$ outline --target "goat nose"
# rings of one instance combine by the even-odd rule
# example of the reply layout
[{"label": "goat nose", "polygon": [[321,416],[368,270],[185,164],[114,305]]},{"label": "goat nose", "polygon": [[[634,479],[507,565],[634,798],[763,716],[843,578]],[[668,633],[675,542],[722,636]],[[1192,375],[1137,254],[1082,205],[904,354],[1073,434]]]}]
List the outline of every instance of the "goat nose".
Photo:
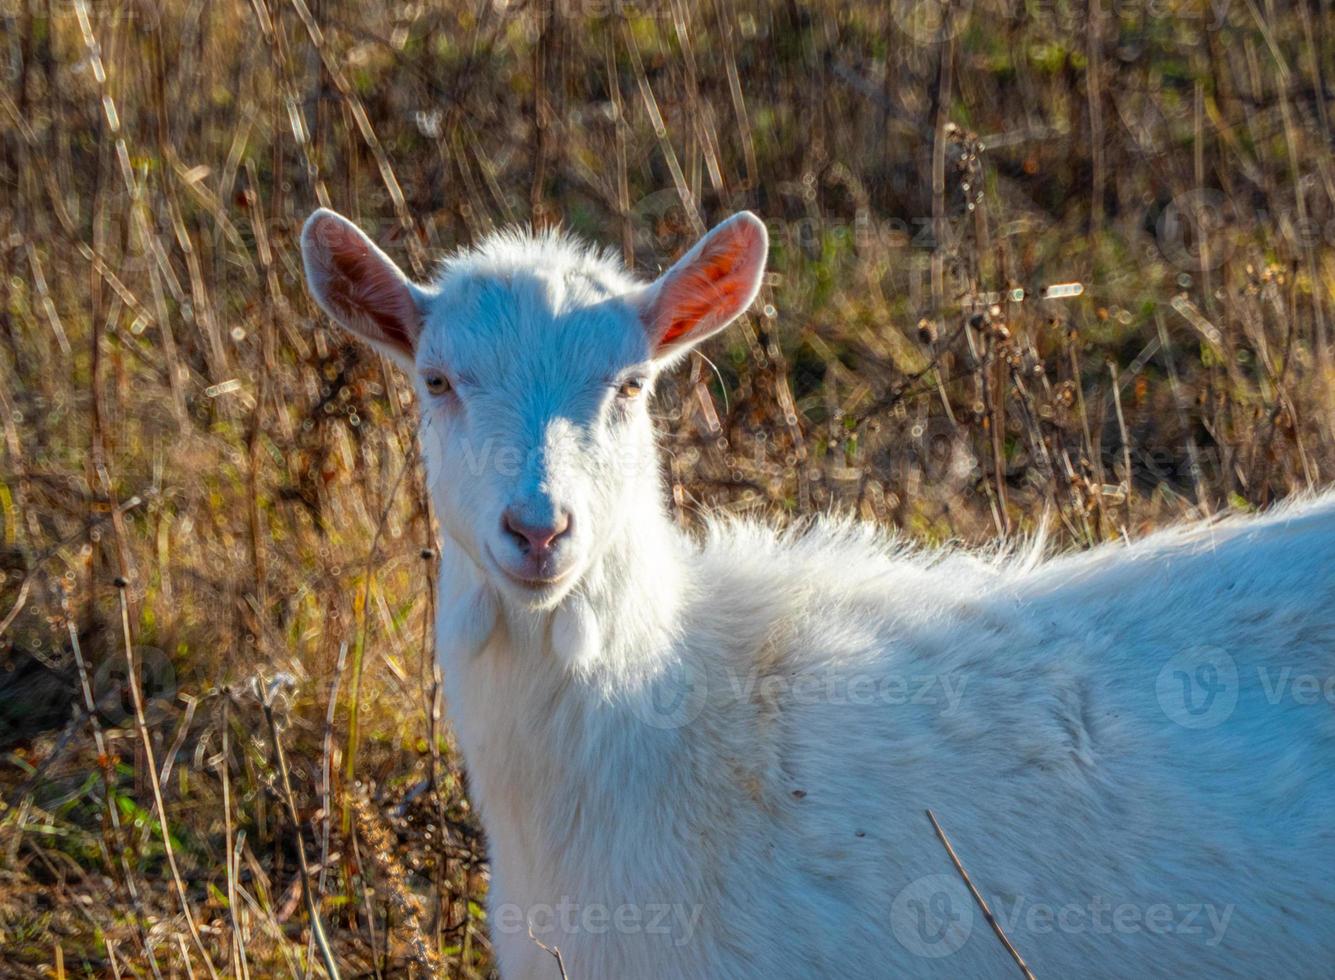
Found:
[{"label": "goat nose", "polygon": [[569,515],[563,511],[556,513],[552,522],[530,523],[525,521],[512,509],[507,509],[503,516],[503,526],[505,531],[514,538],[524,552],[530,554],[540,554],[548,551],[555,542],[569,531],[570,525]]}]

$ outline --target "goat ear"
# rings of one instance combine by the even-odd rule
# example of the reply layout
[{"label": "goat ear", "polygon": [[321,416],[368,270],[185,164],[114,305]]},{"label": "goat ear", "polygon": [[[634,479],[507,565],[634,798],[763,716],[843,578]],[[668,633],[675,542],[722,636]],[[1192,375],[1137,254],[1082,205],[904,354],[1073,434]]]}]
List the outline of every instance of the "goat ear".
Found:
[{"label": "goat ear", "polygon": [[423,294],[361,230],[337,213],[321,208],[308,217],[301,235],[301,249],[309,291],[320,307],[346,330],[390,355],[403,366],[411,366],[423,319]]},{"label": "goat ear", "polygon": [[760,287],[768,249],[768,236],[764,224],[752,212],[741,211],[715,227],[640,296],[637,307],[656,357],[669,357],[694,345],[727,326],[750,306]]}]

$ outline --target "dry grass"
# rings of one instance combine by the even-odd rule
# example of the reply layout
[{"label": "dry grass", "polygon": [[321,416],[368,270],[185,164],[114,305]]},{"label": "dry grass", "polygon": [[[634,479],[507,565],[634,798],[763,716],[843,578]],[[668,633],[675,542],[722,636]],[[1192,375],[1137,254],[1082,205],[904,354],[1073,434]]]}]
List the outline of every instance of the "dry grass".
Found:
[{"label": "dry grass", "polygon": [[[756,313],[673,378],[659,402],[674,503],[684,523],[708,507],[786,515],[849,509],[930,542],[1033,532],[1045,516],[1061,544],[1079,548],[1191,515],[1258,506],[1330,481],[1335,465],[1331,329],[1335,311],[1335,177],[1330,118],[1335,26],[1325,6],[1245,3],[963,3],[743,4],[690,0],[429,3],[383,8],[340,0],[0,0],[5,78],[0,94],[0,660],[0,975],[297,977],[324,970],[308,907],[316,908],[343,976],[420,976],[437,960],[451,977],[487,976],[485,856],[440,705],[429,637],[432,535],[412,448],[411,394],[400,376],[332,333],[302,291],[295,236],[308,210],[325,202],[361,220],[405,267],[426,273],[433,254],[510,221],[558,222],[615,245],[646,273],[671,259],[703,225],[744,206],[772,221],[772,274]],[[142,727],[127,677],[142,678]]]}]

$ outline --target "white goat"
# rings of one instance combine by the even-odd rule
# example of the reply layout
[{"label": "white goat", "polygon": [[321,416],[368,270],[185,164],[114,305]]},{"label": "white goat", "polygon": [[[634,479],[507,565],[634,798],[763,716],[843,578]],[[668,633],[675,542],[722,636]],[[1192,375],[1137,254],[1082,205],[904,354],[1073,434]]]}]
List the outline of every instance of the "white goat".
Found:
[{"label": "white goat", "polygon": [[718,226],[652,285],[635,282],[610,258],[557,235],[502,234],[446,262],[433,285],[415,286],[354,225],[324,209],[308,220],[301,243],[311,293],[336,322],[397,360],[417,384],[422,447],[443,533],[438,638],[451,715],[492,852],[489,927],[505,980],[558,977],[557,961],[529,937],[559,949],[574,980],[1018,976],[937,839],[925,811],[933,810],[998,922],[1040,978],[1330,976],[1335,959],[1335,497],[1042,562],[913,551],[867,526],[824,520],[785,535],[748,522],[712,522],[702,542],[678,531],[667,513],[647,405],[658,373],[748,308],[761,282],[768,240],[762,223],[744,212]]}]

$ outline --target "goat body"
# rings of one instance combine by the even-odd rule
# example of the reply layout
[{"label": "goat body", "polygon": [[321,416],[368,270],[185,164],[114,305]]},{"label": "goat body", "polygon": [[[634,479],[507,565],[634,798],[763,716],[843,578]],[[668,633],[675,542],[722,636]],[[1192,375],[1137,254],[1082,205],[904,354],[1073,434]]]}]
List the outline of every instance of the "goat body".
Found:
[{"label": "goat body", "polygon": [[[318,211],[303,237],[312,292],[337,319],[420,374],[423,449],[444,535],[437,637],[450,713],[490,845],[489,929],[505,980],[558,977],[557,948],[570,977],[624,980],[915,976],[1004,977],[1018,973],[935,836],[926,811],[933,811],[1000,925],[1039,977],[1326,976],[1335,964],[1335,601],[1335,496],[1291,504],[1261,517],[1227,519],[1059,558],[916,551],[867,526],[824,518],[783,534],[751,522],[713,521],[699,540],[676,529],[667,512],[640,389],[687,346],[721,327],[751,302],[763,267],[764,235],[740,216],[721,226],[652,286],[637,285],[603,257],[550,238],[496,241],[448,264],[433,287],[412,286],[341,218]],[[501,465],[496,449],[516,449],[513,465]]]},{"label": "goat body", "polygon": [[[1160,533],[1140,542],[1032,564],[905,552],[867,529],[820,522],[802,534],[781,536],[754,524],[715,524],[703,545],[674,540],[681,585],[668,627],[653,638],[631,623],[629,646],[573,672],[548,639],[504,623],[479,650],[458,650],[448,608],[439,632],[452,715],[493,849],[492,926],[505,977],[556,976],[552,958],[528,939],[529,921],[577,977],[689,978],[1011,976],[1016,972],[936,840],[924,811],[934,811],[993,913],[1039,977],[1326,976],[1335,962],[1335,586],[1326,557],[1335,551],[1335,499],[1327,498],[1259,518]],[[626,601],[627,615],[662,598],[651,579]],[[606,648],[622,633],[615,616],[599,617]],[[457,589],[466,575],[452,567],[441,590]]]}]

